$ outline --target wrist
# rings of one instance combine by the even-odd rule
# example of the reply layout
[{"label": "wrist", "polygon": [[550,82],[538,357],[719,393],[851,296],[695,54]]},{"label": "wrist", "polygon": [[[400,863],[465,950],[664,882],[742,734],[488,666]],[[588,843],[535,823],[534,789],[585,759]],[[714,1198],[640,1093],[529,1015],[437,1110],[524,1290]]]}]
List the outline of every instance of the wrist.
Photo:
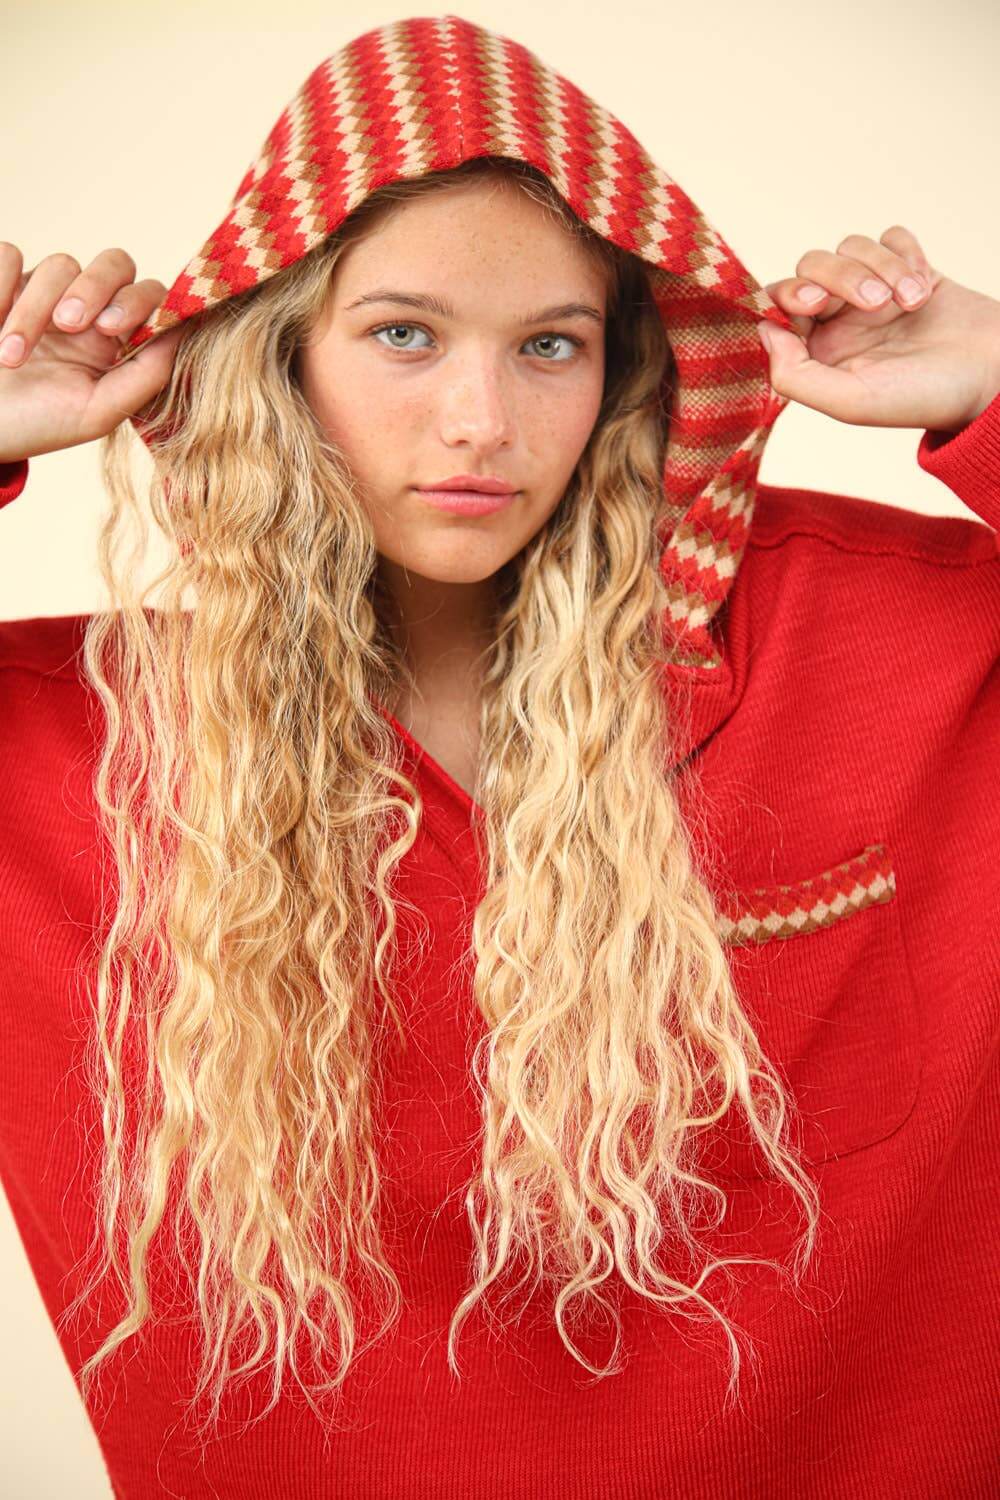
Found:
[{"label": "wrist", "polygon": [[984,392],[959,426],[954,429],[956,433],[974,421],[990,406],[1000,393],[1000,374],[986,385]]}]

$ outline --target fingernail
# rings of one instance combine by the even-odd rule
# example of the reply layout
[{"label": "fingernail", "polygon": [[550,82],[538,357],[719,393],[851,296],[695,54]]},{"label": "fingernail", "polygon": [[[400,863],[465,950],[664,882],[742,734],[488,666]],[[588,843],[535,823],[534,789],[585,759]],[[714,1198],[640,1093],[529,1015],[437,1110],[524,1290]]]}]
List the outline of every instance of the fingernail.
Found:
[{"label": "fingernail", "polygon": [[107,327],[116,327],[121,323],[124,316],[124,312],[122,308],[116,304],[111,304],[100,313],[96,321]]},{"label": "fingernail", "polygon": [[827,295],[825,290],[817,286],[809,285],[800,289],[799,294],[800,300],[809,303],[817,302]]},{"label": "fingernail", "polygon": [[16,363],[23,355],[25,345],[23,336],[17,334],[6,336],[0,345],[0,360],[8,364]]},{"label": "fingernail", "polygon": [[864,300],[874,305],[884,302],[891,294],[890,288],[879,281],[869,278],[862,282],[859,289]]},{"label": "fingernail", "polygon": [[770,332],[765,323],[760,323],[756,325],[759,338],[765,349],[770,353],[772,352],[772,342]]},{"label": "fingernail", "polygon": [[56,309],[56,317],[62,322],[70,325],[79,323],[82,319],[84,308],[84,302],[78,298],[70,298],[59,304]]},{"label": "fingernail", "polygon": [[919,282],[912,277],[905,277],[900,282],[898,288],[900,294],[903,299],[909,301],[914,301],[920,298],[923,294],[923,288]]}]

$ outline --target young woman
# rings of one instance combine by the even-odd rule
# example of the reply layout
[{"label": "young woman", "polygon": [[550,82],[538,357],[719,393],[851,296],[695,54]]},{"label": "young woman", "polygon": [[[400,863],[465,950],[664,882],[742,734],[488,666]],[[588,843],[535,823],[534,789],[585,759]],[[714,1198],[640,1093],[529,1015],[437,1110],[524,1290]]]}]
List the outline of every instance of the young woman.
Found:
[{"label": "young woman", "polygon": [[[0,624],[3,1058],[0,1167],[33,1268],[121,1495],[708,1497],[986,1494],[998,1460],[992,1326],[997,1216],[1000,768],[1000,304],[944,276],[902,225],[802,255],[793,275],[763,287],[623,125],[516,42],[451,15],[379,26],[318,65],[278,120],[218,227],[168,289],[112,248],[86,266],[56,254],[26,273],[15,245],[0,245],[0,334],[24,341],[0,366],[0,500],[20,495],[32,456],[101,437],[112,509],[100,542],[110,610]],[[976,513],[959,520],[756,479],[770,426],[790,399],[848,423],[925,428],[916,456]],[[153,457],[151,504],[171,550],[154,608],[120,540],[140,516],[126,414]],[[208,1394],[207,1420],[193,1433],[183,1418]]]}]

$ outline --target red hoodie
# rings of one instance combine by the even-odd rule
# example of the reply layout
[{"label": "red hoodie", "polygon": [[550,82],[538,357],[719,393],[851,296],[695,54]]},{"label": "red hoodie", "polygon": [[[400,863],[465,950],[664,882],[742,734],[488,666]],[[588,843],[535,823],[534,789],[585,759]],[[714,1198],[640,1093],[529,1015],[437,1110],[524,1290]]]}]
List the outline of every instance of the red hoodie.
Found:
[{"label": "red hoodie", "polygon": [[[1000,1490],[1000,1396],[996,1304],[1000,1182],[1000,875],[1000,396],[957,436],[923,433],[916,457],[980,518],[945,518],[815,490],[760,485],[756,476],[769,428],[786,403],[772,393],[754,324],[771,302],[693,204],[619,122],[514,42],[452,16],[395,22],[368,33],[319,66],[278,121],[222,223],[125,351],[298,259],[365,194],[345,185],[361,158],[383,181],[494,151],[536,161],[592,227],[647,260],[680,372],[663,482],[682,507],[661,554],[679,646],[663,680],[692,703],[678,792],[698,774],[696,844],[712,873],[741,1002],[802,1111],[804,1155],[821,1189],[820,1247],[800,1289],[755,1265],[724,1308],[753,1344],[736,1411],[723,1411],[729,1352],[621,1292],[622,1372],[594,1382],[567,1352],[548,1316],[462,1335],[458,1386],[444,1360],[448,1320],[466,1284],[471,1241],[460,1195],[479,1121],[465,1060],[479,1017],[459,963],[484,886],[470,831],[480,809],[390,713],[425,803],[420,836],[401,866],[400,897],[427,913],[434,942],[398,968],[398,996],[413,1042],[386,1051],[387,1189],[412,1232],[393,1257],[406,1295],[403,1320],[351,1370],[337,1427],[328,1433],[291,1397],[245,1432],[226,1420],[204,1449],[181,1423],[196,1358],[182,1325],[157,1322],[128,1347],[109,1381],[116,1399],[90,1412],[116,1496],[304,1500],[386,1497],[745,1500],[749,1497],[991,1497]],[[5,1024],[0,1059],[0,1174],[45,1304],[54,1323],[77,1289],[69,1275],[93,1233],[88,1180],[101,1124],[78,1072],[84,1029],[94,1023],[75,981],[96,914],[95,712],[79,675],[85,615],[0,622],[0,986]],[[723,1128],[703,1167],[731,1195],[719,1252],[784,1260],[802,1227],[744,1139]],[[308,144],[326,192],[320,224],[288,186]],[[56,1328],[73,1373],[108,1331]],[[28,464],[0,466],[0,506],[21,494]],[[344,147],[344,120],[364,117],[369,135]],[[607,1358],[607,1342],[579,1340],[595,1362]],[[257,236],[276,253],[250,256]]]}]

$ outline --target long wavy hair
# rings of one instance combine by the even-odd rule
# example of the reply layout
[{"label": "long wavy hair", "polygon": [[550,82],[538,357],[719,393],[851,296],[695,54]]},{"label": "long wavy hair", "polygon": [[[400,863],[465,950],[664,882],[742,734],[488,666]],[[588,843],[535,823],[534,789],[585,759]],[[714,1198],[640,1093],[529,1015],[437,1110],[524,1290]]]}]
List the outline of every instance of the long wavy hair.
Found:
[{"label": "long wavy hair", "polygon": [[[607,272],[606,381],[600,413],[565,494],[546,524],[496,576],[496,629],[484,661],[475,847],[488,872],[465,960],[484,1029],[470,1056],[481,1122],[477,1167],[465,1193],[473,1275],[449,1322],[447,1363],[458,1378],[457,1333],[477,1302],[518,1263],[551,1296],[556,1328],[569,1353],[598,1378],[618,1370],[589,1363],[569,1336],[567,1310],[615,1309],[600,1293],[611,1274],[650,1302],[722,1324],[732,1358],[727,1404],[737,1389],[741,1352],[731,1321],[698,1290],[712,1271],[773,1260],[708,1257],[696,1231],[711,1199],[723,1218],[728,1195],[698,1172],[700,1139],[733,1106],[742,1110],[771,1172],[799,1198],[807,1222],[791,1268],[797,1282],[815,1248],[819,1195],[788,1138],[795,1110],[739,1003],[704,872],[698,873],[666,755],[675,721],[664,687],[666,597],[655,533],[668,514],[661,480],[676,368],[643,262],[592,232],[533,166],[496,156],[376,189],[337,231],[295,264],[190,322],[167,384],[145,410],[158,421],[148,502],[168,547],[168,564],[141,592],[134,581],[149,535],[130,461],[138,442],[124,422],[102,441],[102,473],[111,500],[98,555],[112,606],[88,618],[81,660],[106,722],[93,785],[108,874],[88,969],[96,988],[96,1023],[86,1041],[85,1072],[103,1123],[103,1153],[94,1152],[96,1265],[62,1318],[67,1321],[111,1275],[125,1294],[127,1311],[77,1373],[87,1399],[95,1370],[152,1316],[147,1256],[170,1208],[187,1309],[205,1334],[193,1403],[210,1391],[213,1423],[226,1383],[274,1359],[269,1411],[280,1397],[285,1362],[317,1412],[297,1366],[298,1336],[307,1329],[316,1361],[333,1349],[332,1375],[314,1393],[334,1396],[360,1351],[359,1312],[376,1311],[375,1341],[398,1319],[403,1293],[383,1246],[378,1073],[391,1016],[405,1047],[406,1029],[392,998],[397,866],[415,842],[423,806],[402,765],[400,739],[381,711],[411,678],[390,622],[370,523],[351,471],[301,395],[295,355],[326,308],[337,258],[403,203],[499,172],[553,214]],[[657,1257],[662,1244],[706,1262],[690,1286]],[[119,558],[126,521],[139,525],[140,545]],[[231,1357],[248,1332],[257,1336],[242,1364]]]}]

